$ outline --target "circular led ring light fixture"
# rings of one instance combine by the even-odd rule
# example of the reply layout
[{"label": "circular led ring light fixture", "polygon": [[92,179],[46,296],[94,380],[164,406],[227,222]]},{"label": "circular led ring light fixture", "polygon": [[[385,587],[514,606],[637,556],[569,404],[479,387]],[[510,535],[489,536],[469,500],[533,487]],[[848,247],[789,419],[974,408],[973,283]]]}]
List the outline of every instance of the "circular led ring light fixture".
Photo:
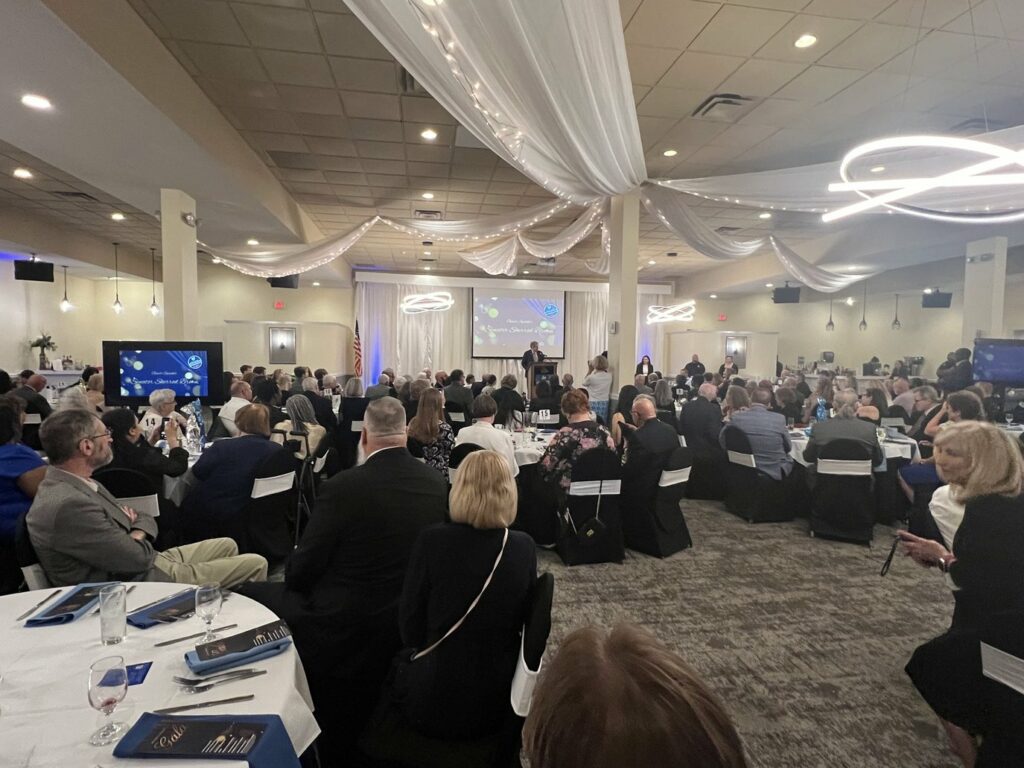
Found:
[{"label": "circular led ring light fixture", "polygon": [[449,310],[454,304],[454,300],[449,292],[434,292],[426,294],[415,294],[404,297],[400,306],[402,312],[406,314],[417,314],[425,312],[440,312]]}]

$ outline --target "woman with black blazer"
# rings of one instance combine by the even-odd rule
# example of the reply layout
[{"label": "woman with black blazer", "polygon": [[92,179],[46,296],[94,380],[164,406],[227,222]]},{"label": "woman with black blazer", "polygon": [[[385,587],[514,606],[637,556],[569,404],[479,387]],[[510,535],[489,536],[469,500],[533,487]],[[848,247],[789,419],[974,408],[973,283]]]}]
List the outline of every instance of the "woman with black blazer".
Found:
[{"label": "woman with black blazer", "polygon": [[169,451],[166,457],[159,448],[154,447],[143,433],[135,416],[129,409],[119,408],[105,412],[101,418],[112,434],[112,459],[108,467],[131,469],[142,473],[150,479],[156,492],[161,493],[164,476],[177,477],[188,471],[189,454],[180,444],[177,423],[171,418],[163,428]]},{"label": "woman with black blazer", "polygon": [[[450,522],[424,530],[416,542],[406,575],[400,607],[400,628],[404,645],[422,652],[438,642],[465,615],[463,623],[428,653],[404,666],[395,678],[391,695],[412,726],[425,735],[440,738],[469,739],[493,733],[499,729],[509,709],[509,693],[519,654],[520,634],[526,616],[530,591],[536,578],[536,549],[530,535],[507,529],[516,518],[517,490],[506,459],[494,451],[476,451],[460,464],[449,499]],[[479,594],[479,601],[467,616],[467,610]]]},{"label": "woman with black blazer", "polygon": [[[1000,724],[993,701],[999,694],[981,674],[980,643],[1002,612],[1024,611],[1024,499],[1021,495],[1024,479],[1024,459],[1010,436],[987,422],[962,421],[942,426],[934,442],[934,457],[939,476],[950,484],[952,499],[966,505],[963,520],[955,533],[951,552],[938,542],[899,531],[907,555],[924,567],[938,567],[953,584],[955,604],[952,625],[947,633],[917,648],[906,669],[917,689],[942,720],[952,747],[965,765],[973,765],[979,755],[975,737],[1000,737]],[[1023,753],[1012,764],[1024,765]]]},{"label": "woman with black blazer", "polygon": [[644,375],[645,377],[654,372],[653,365],[649,356],[645,354],[637,365],[635,371],[635,375]]}]

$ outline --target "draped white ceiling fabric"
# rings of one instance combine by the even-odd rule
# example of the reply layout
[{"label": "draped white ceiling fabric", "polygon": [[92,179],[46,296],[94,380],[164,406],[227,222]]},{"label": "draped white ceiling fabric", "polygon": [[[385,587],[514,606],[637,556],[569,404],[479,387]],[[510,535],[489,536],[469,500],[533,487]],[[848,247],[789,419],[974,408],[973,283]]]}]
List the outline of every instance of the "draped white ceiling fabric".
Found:
[{"label": "draped white ceiling fabric", "polygon": [[772,235],[769,240],[778,259],[789,274],[812,289],[826,293],[832,293],[840,291],[859,281],[876,276],[877,272],[854,274],[856,275],[838,273],[821,268],[806,261]]},{"label": "draped white ceiling fabric", "polygon": [[627,192],[646,180],[646,171],[626,53],[619,7],[617,0],[460,0],[426,3],[415,0],[346,0],[347,5],[407,70],[458,121],[493,151],[553,194],[577,203]]},{"label": "draped white ceiling fabric", "polygon": [[517,262],[519,241],[517,235],[512,237],[497,241],[473,251],[459,251],[459,256],[464,260],[478,267],[488,274],[497,275],[515,276],[517,272]]},{"label": "draped white ceiling fabric", "polygon": [[539,204],[530,208],[467,220],[435,220],[380,217],[383,223],[405,234],[446,242],[465,242],[487,240],[510,235],[522,229],[531,227],[546,221],[555,215],[571,207],[571,203],[556,200]]}]

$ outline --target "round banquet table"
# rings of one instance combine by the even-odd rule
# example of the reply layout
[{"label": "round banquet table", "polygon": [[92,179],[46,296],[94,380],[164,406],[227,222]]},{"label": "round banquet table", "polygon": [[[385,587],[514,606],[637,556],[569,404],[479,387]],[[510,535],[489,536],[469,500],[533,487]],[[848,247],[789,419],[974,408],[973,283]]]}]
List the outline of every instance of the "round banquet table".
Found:
[{"label": "round banquet table", "polygon": [[[896,459],[900,458],[912,460],[917,454],[917,443],[909,438],[887,438],[881,443],[886,459]],[[801,432],[790,432],[791,449],[790,455],[797,462],[805,466],[809,466],[812,464],[804,460],[803,453],[809,441],[807,437]],[[884,463],[875,467],[876,472],[885,471],[886,467]]]},{"label": "round banquet table", "polygon": [[[94,747],[87,740],[99,725],[101,715],[89,706],[87,696],[88,669],[93,662],[111,655],[123,655],[127,664],[154,662],[142,684],[131,686],[112,718],[132,725],[145,711],[254,693],[254,700],[180,713],[184,715],[279,714],[298,755],[307,750],[319,733],[303,668],[293,645],[279,655],[245,665],[267,670],[268,674],[221,686],[200,694],[186,694],[171,680],[173,675],[193,676],[184,660],[184,653],[194,647],[194,640],[156,649],[153,643],[201,632],[204,623],[196,617],[143,630],[128,626],[126,641],[114,646],[100,645],[100,620],[90,612],[68,625],[28,628],[15,619],[54,590],[39,590],[0,597],[0,764],[25,768],[103,767],[154,768],[153,760],[123,760],[112,757],[113,745]],[[238,633],[277,619],[269,609],[237,593],[225,602],[213,626],[239,625],[218,636]],[[183,585],[167,583],[139,583],[127,599],[129,611],[181,590]],[[216,768],[248,765],[243,761],[175,760],[174,765]]]}]

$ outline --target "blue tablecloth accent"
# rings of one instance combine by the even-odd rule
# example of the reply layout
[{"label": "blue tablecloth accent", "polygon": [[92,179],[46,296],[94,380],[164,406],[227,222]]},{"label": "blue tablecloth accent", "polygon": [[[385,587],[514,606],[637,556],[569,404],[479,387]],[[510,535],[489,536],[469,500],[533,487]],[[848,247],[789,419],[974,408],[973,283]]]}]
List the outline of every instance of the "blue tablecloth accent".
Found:
[{"label": "blue tablecloth accent", "polygon": [[282,652],[292,644],[292,637],[285,637],[271,643],[253,648],[247,651],[230,654],[205,661],[200,661],[195,650],[188,651],[185,655],[185,661],[192,672],[203,675],[210,674],[274,656]]},{"label": "blue tablecloth accent", "polygon": [[180,603],[191,606],[194,610],[195,596],[195,588],[183,593],[176,593],[161,602],[142,611],[138,611],[127,616],[128,623],[137,628],[146,629],[159,624],[165,623],[152,618],[155,614]]},{"label": "blue tablecloth accent", "polygon": [[25,627],[36,627],[66,624],[74,621],[96,606],[99,598],[98,591],[93,599],[89,600],[74,611],[61,612],[59,608],[84,589],[92,587],[101,587],[118,582],[99,582],[78,584],[74,589],[59,599],[56,604],[43,606],[40,611],[26,621]]},{"label": "blue tablecloth accent", "polygon": [[219,759],[240,760],[237,756],[229,754],[212,754],[199,752],[192,754],[154,754],[148,750],[144,753],[138,753],[143,742],[161,722],[179,722],[183,723],[209,721],[218,722],[250,723],[263,725],[267,728],[256,744],[244,758],[251,768],[299,768],[300,764],[289,736],[279,716],[271,714],[251,715],[209,715],[205,716],[161,715],[153,713],[144,713],[112,751],[116,758],[153,759]]}]

